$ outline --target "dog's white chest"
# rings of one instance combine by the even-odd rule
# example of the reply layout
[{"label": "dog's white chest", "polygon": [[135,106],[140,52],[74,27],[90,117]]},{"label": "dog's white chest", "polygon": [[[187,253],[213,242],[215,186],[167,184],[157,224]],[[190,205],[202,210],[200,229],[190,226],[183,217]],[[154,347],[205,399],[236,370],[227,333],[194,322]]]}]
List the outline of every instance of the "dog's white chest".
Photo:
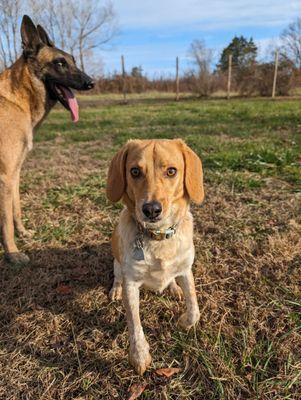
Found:
[{"label": "dog's white chest", "polygon": [[26,146],[27,148],[27,152],[30,152],[33,148],[33,133],[31,129],[29,133],[27,136]]},{"label": "dog's white chest", "polygon": [[153,290],[160,292],[166,288],[174,278],[184,273],[184,272],[192,263],[194,255],[193,246],[189,246],[188,248],[182,248],[180,241],[170,239],[161,243],[153,243],[149,242],[145,244],[143,251],[144,259],[140,260],[135,259],[135,250],[129,254],[126,264],[127,275],[130,274],[132,279]]}]

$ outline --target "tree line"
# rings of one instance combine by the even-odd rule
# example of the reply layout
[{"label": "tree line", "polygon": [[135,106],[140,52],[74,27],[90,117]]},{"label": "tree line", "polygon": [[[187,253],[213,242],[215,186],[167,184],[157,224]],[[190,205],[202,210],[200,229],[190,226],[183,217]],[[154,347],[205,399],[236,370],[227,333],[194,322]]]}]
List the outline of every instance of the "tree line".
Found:
[{"label": "tree line", "polygon": [[[273,84],[275,67],[275,51],[279,54],[276,91],[276,95],[289,95],[292,88],[301,86],[301,18],[297,18],[284,29],[280,36],[278,45],[267,49],[267,54],[262,61],[258,59],[258,48],[253,39],[242,36],[235,36],[221,52],[218,58],[218,62],[214,65],[213,61],[216,57],[214,49],[208,48],[203,40],[197,39],[192,42],[188,51],[190,57],[194,65],[191,69],[182,72],[180,79],[180,88],[182,92],[192,92],[199,96],[207,97],[216,92],[225,92],[227,85],[229,62],[229,56],[232,55],[232,90],[240,95],[247,96],[257,95],[264,96],[271,96]],[[125,81],[127,93],[140,92],[151,90],[172,92],[176,89],[174,76],[170,76],[150,79],[144,74],[141,66],[136,66],[126,74]],[[102,92],[111,92],[122,93],[124,86],[124,78],[121,73],[116,72],[109,76],[102,77],[98,80],[95,91]]]},{"label": "tree line", "polygon": [[277,95],[288,95],[294,84],[297,85],[300,77],[300,69],[301,61],[298,54],[292,51],[288,46],[289,38],[291,34],[291,30],[300,24],[300,29],[299,36],[295,39],[301,43],[301,20],[298,19],[286,28],[281,35],[282,45],[269,49],[264,61],[258,59],[258,48],[253,39],[248,39],[243,36],[235,36],[227,46],[222,50],[217,65],[212,69],[213,50],[206,48],[204,40],[195,40],[190,47],[190,54],[197,68],[198,84],[198,90],[200,95],[207,96],[219,88],[224,87],[229,67],[229,58],[231,54],[232,76],[232,89],[242,95],[253,95],[270,96],[271,94],[275,68],[275,63],[274,59],[277,51],[278,64],[277,85]]},{"label": "tree line", "polygon": [[[101,70],[101,60],[95,57],[104,46],[109,44],[118,31],[117,18],[113,5],[110,1],[86,0],[0,0],[0,70],[9,67],[19,55],[21,50],[19,28],[21,18],[24,13],[33,16],[34,20],[44,26],[57,46],[73,55],[83,70],[87,69],[98,78],[95,91],[104,92],[122,92],[125,84],[128,92],[141,92],[149,90],[170,91],[175,91],[174,76],[166,76],[150,79],[144,74],[141,66],[136,66],[126,73],[125,78],[120,71],[103,77]],[[242,36],[235,36],[216,58],[215,50],[208,48],[202,39],[197,39],[192,42],[188,50],[189,55],[193,62],[194,66],[185,71],[181,70],[180,81],[180,88],[182,92],[193,92],[200,96],[208,96],[217,91],[225,91],[227,84],[227,73],[229,65],[229,55],[232,55],[232,90],[242,95],[252,95],[256,94],[267,96],[271,94],[274,69],[274,61],[271,56],[265,57],[264,61],[258,59],[258,49],[253,39]],[[280,45],[273,48],[270,54],[274,54],[276,49],[279,53],[279,58],[277,82],[277,95],[288,95],[292,87],[298,86],[301,82],[301,18],[297,18],[284,29],[280,36]],[[213,60],[217,58],[218,62],[214,65]]]},{"label": "tree line", "polygon": [[16,60],[20,53],[21,48],[20,39],[20,21],[23,14],[27,14],[33,17],[34,21],[44,26],[58,47],[72,54],[77,60],[83,70],[86,68],[85,61],[92,62],[95,51],[111,41],[117,31],[116,15],[111,1],[85,0],[85,1],[73,0],[0,0],[0,69],[7,68]]}]

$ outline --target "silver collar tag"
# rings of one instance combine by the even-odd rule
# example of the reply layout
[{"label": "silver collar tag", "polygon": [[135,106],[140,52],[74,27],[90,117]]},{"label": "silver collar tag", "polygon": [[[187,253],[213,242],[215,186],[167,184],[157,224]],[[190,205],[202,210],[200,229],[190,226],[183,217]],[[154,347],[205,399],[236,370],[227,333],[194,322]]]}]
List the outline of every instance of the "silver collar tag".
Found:
[{"label": "silver collar tag", "polygon": [[137,261],[141,261],[145,259],[144,255],[143,246],[143,235],[140,231],[138,234],[137,232],[136,238],[134,243],[133,254],[133,258]]}]

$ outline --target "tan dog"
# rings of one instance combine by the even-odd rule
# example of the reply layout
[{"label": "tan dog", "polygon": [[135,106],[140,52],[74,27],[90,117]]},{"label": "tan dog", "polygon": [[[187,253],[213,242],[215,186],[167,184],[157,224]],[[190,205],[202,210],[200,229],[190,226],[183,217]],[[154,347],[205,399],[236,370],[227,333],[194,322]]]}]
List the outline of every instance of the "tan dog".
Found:
[{"label": "tan dog", "polygon": [[29,235],[22,224],[19,191],[19,183],[21,166],[28,152],[32,147],[33,134],[35,130],[41,123],[58,99],[70,112],[74,121],[78,121],[78,108],[76,100],[70,88],[85,90],[92,88],[93,84],[91,78],[77,68],[73,57],[61,50],[55,48],[44,29],[40,25],[36,27],[28,16],[24,16],[22,22],[21,33],[23,52],[20,58],[9,68],[0,75],[0,211],[2,238],[6,258],[9,262],[17,264],[26,264],[30,259],[24,254],[19,252],[14,241],[14,224],[18,233],[22,235]]},{"label": "tan dog", "polygon": [[123,298],[125,307],[130,338],[129,360],[139,374],[143,374],[151,362],[149,347],[144,335],[139,315],[139,288],[143,286],[160,292],[170,285],[174,291],[178,291],[175,277],[183,292],[186,305],[186,310],[179,320],[181,326],[188,329],[197,323],[200,314],[196,296],[193,274],[191,270],[194,258],[193,231],[193,220],[189,208],[190,201],[200,204],[204,197],[201,159],[181,140],[134,140],[128,142],[113,158],[108,172],[107,195],[112,202],[123,201],[125,207],[120,216],[119,223],[113,234],[112,241],[114,259],[114,282],[110,294],[111,300]]}]

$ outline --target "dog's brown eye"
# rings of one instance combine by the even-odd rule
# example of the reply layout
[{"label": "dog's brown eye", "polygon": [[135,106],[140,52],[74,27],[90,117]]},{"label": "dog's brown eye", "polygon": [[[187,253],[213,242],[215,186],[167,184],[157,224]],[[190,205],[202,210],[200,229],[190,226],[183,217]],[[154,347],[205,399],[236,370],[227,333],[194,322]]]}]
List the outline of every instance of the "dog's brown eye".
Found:
[{"label": "dog's brown eye", "polygon": [[137,167],[132,167],[130,171],[133,178],[136,178],[140,176],[141,172],[139,168]]},{"label": "dog's brown eye", "polygon": [[56,66],[63,67],[67,64],[65,59],[64,58],[60,58],[53,61],[53,62]]},{"label": "dog's brown eye", "polygon": [[171,167],[167,169],[167,175],[168,177],[172,177],[176,175],[177,171],[177,169],[173,167]]}]

